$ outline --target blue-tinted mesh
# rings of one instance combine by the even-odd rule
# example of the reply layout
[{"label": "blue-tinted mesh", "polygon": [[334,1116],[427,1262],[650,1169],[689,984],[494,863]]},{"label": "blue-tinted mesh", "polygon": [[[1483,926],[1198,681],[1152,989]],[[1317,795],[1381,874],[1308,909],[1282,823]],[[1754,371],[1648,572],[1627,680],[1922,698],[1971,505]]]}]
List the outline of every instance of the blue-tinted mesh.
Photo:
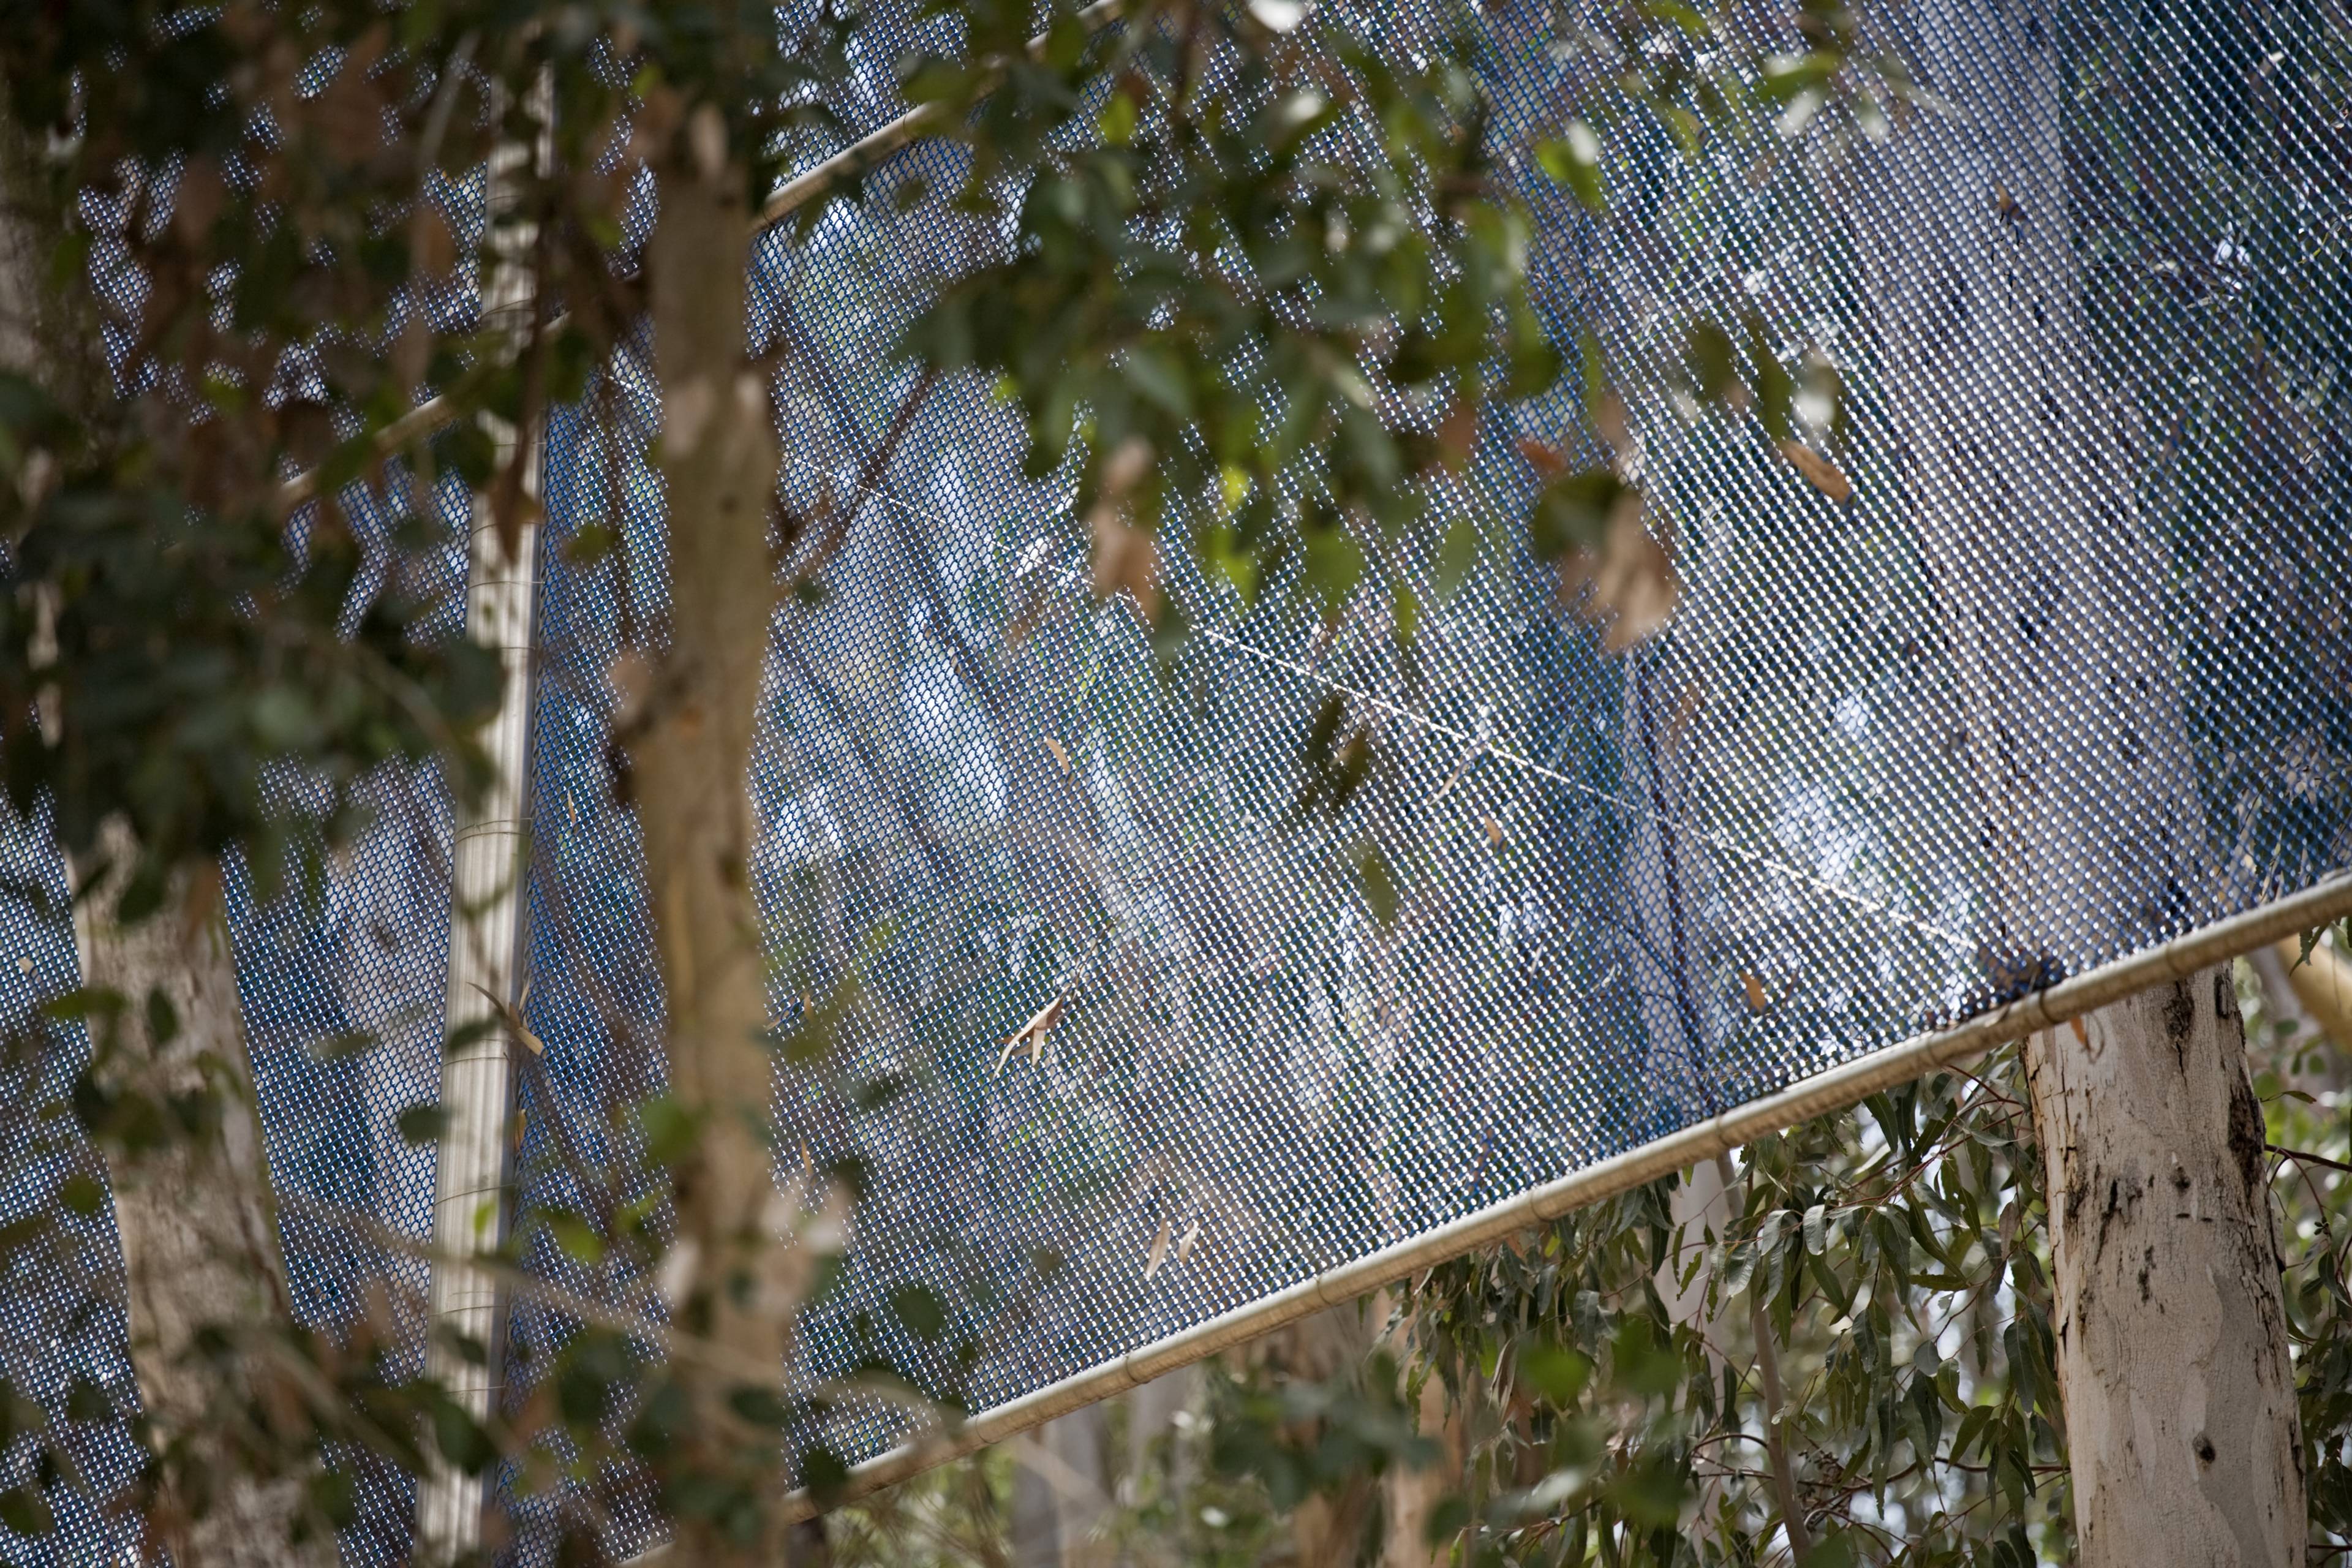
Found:
[{"label": "blue-tinted mesh", "polygon": [[[1615,209],[1601,220],[1521,164],[1538,307],[1563,343],[1591,332],[1626,373],[1625,443],[1686,589],[1660,636],[1614,655],[1523,556],[1517,522],[1538,479],[1522,442],[1596,453],[1576,393],[1491,411],[1465,480],[1441,504],[1477,533],[1481,567],[1452,599],[1408,562],[1423,617],[1401,656],[1377,573],[1335,627],[1236,603],[1169,558],[1192,634],[1165,666],[1128,605],[1095,602],[1066,479],[1024,482],[1016,420],[967,379],[931,388],[877,458],[913,383],[894,345],[937,279],[994,252],[995,233],[900,183],[954,187],[956,155],[923,143],[870,178],[866,199],[761,249],[751,341],[780,345],[781,492],[795,517],[847,530],[816,595],[778,610],[752,778],[755,879],[784,1024],[855,987],[827,1062],[779,1074],[777,1113],[797,1185],[854,1200],[839,1279],[800,1323],[802,1371],[821,1380],[880,1351],[933,1392],[979,1410],[1985,1004],[2305,887],[2347,864],[2352,548],[2345,203],[2333,161],[2343,67],[2317,12],[1922,0],[1875,13],[1871,45],[1900,52],[1925,89],[1895,126],[1801,100],[1684,153],[1650,117],[1599,112],[1628,64],[1529,4],[1487,9],[1480,58],[1507,148],[1591,110]],[[614,795],[613,658],[661,637],[663,508],[645,454],[659,409],[644,368],[625,361],[550,429],[533,773],[529,1008],[553,1104],[527,1086],[516,1197],[528,1268],[574,1292],[622,1299],[536,1221],[585,1201],[550,1126],[597,1173],[631,1165],[626,1107],[662,1081],[660,1008],[634,820]],[[239,903],[239,958],[278,1180],[421,1237],[432,1172],[388,1127],[431,1088],[446,930],[447,809],[429,780],[386,782],[386,824],[341,867],[326,916],[280,923]],[[1842,503],[1806,480],[1756,422],[1676,393],[1685,322],[1703,316],[1739,337],[1752,311],[1790,374],[1818,353],[1843,380],[1839,428],[1797,430],[1853,484]],[[119,1315],[39,1337],[88,1288],[12,1295],[10,1373],[59,1400],[68,1367],[125,1380]],[[1336,824],[1293,811],[1309,721],[1335,695],[1384,759]],[[659,1533],[636,1478],[616,1474],[566,1500],[506,1489],[526,1562],[570,1519],[600,1521],[615,1551]],[[346,1237],[289,1232],[303,1311],[332,1323],[366,1279],[422,1280]],[[508,1399],[519,1402],[572,1321],[524,1294],[509,1316]],[[795,1436],[858,1458],[903,1435],[897,1411],[859,1398]],[[405,1483],[381,1476],[350,1547],[355,1562],[394,1560]],[[69,983],[69,933],[18,914],[38,986]],[[919,1282],[948,1309],[938,1343],[898,1328],[891,1300]],[[388,1034],[382,1059],[317,1061],[319,1042],[362,1026]],[[1053,997],[1067,1010],[1035,1062],[1004,1038]],[[878,123],[897,100],[867,79],[849,118]],[[92,1473],[120,1475],[121,1444],[96,1438]]]}]

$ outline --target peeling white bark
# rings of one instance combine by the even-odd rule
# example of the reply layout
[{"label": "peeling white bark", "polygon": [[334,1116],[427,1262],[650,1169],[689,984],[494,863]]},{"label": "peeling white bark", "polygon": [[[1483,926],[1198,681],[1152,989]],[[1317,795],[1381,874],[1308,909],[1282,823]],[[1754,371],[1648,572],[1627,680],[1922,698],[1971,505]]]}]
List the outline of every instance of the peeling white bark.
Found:
[{"label": "peeling white bark", "polygon": [[[1905,441],[1906,481],[1955,671],[1958,729],[1979,797],[1995,968],[2052,957],[2075,970],[2177,932],[2204,911],[2212,886],[2163,612],[2166,554],[2139,515],[2117,413],[2097,376],[2071,230],[2056,18],[2047,0],[1922,0],[1893,20],[1918,76],[1950,109],[1915,116],[1876,163],[1857,236],[1879,307],[1890,413]],[[2228,970],[2221,967],[2135,997],[2027,1042],[2026,1063],[2049,1192],[2058,1355],[2081,1563],[2089,1568],[2146,1568],[2150,1563],[2283,1564],[2300,1560],[2306,1525],[2294,1403],[2262,1142]]]},{"label": "peeling white bark", "polygon": [[2220,967],[2116,1004],[2091,1016],[2079,1040],[2070,1027],[2036,1037],[2028,1048],[2029,1082],[2049,1190],[2059,1352],[2082,1564],[2145,1568],[2147,1563],[2280,1564],[2301,1561],[2305,1521],[2294,1397],[2279,1288],[2281,1260],[2269,1203],[2262,1114],[2245,1074],[2243,1037],[2228,970]]}]

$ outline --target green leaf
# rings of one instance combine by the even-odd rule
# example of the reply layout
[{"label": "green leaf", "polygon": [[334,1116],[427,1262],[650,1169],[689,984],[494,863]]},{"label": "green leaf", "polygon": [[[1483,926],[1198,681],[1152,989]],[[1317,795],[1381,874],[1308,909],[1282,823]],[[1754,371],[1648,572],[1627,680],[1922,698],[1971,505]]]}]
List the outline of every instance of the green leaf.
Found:
[{"label": "green leaf", "polygon": [[1597,212],[1606,209],[1607,198],[1599,170],[1600,142],[1591,127],[1581,120],[1571,121],[1559,137],[1541,140],[1534,147],[1534,156],[1542,173],[1571,194],[1587,209]]},{"label": "green leaf", "polygon": [[641,1102],[636,1110],[636,1119],[644,1140],[646,1158],[659,1168],[675,1165],[692,1146],[699,1134],[698,1118],[669,1095],[656,1095]]},{"label": "green leaf", "polygon": [[1853,1568],[1857,1560],[1854,1535],[1852,1531],[1840,1531],[1825,1535],[1814,1543],[1800,1561],[1799,1568]]},{"label": "green leaf", "polygon": [[17,1536],[31,1539],[46,1536],[54,1529],[54,1519],[46,1500],[35,1487],[26,1483],[0,1493],[0,1524]]},{"label": "green leaf", "polygon": [[753,1426],[780,1432],[790,1423],[792,1413],[788,1404],[777,1390],[756,1385],[743,1385],[731,1390],[728,1395],[728,1405],[742,1419]]},{"label": "green leaf", "polygon": [[1636,1317],[1625,1320],[1612,1350],[1612,1373],[1613,1383],[1633,1394],[1653,1396],[1669,1394],[1681,1384],[1684,1368],[1682,1359],[1669,1345],[1659,1343],[1647,1319]]},{"label": "green leaf", "polygon": [[816,1446],[802,1451],[798,1457],[797,1472],[800,1482],[821,1502],[837,1497],[849,1474],[849,1466],[838,1453],[827,1447]]},{"label": "green leaf", "polygon": [[1180,359],[1165,348],[1146,342],[1130,349],[1121,368],[1127,379],[1145,400],[1156,405],[1176,421],[1189,423],[1193,419],[1194,401]]},{"label": "green leaf", "polygon": [[577,1215],[558,1211],[548,1217],[545,1223],[561,1249],[567,1255],[580,1262],[593,1264],[601,1260],[605,1251],[604,1240],[585,1220]]},{"label": "green leaf", "polygon": [[1592,1369],[1590,1360],[1574,1350],[1558,1345],[1538,1343],[1520,1352],[1516,1361],[1520,1383],[1553,1405],[1563,1407],[1572,1405],[1584,1390]]},{"label": "green leaf", "polygon": [[1449,601],[1460,591],[1478,560],[1482,542],[1479,529],[1466,511],[1455,515],[1441,539],[1433,571],[1433,582],[1442,601]]},{"label": "green leaf", "polygon": [[1361,839],[1349,852],[1358,887],[1375,922],[1383,929],[1393,927],[1401,902],[1398,887],[1387,857],[1376,842]]},{"label": "green leaf", "polygon": [[405,1109],[396,1119],[395,1126],[406,1142],[418,1145],[439,1141],[446,1132],[451,1120],[446,1109],[437,1104],[417,1104]]},{"label": "green leaf", "polygon": [[159,986],[149,990],[145,1005],[147,1033],[152,1045],[159,1049],[169,1045],[178,1037],[180,1026],[177,1012],[168,994]]},{"label": "green leaf", "polygon": [[1106,143],[1122,146],[1131,141],[1138,121],[1138,110],[1134,99],[1122,89],[1111,93],[1097,121],[1097,130]]},{"label": "green leaf", "polygon": [[321,1468],[312,1476],[308,1487],[312,1508],[337,1530],[346,1529],[358,1519],[358,1501],[356,1485],[352,1476],[344,1470]]},{"label": "green leaf", "polygon": [[106,1189],[99,1180],[87,1173],[78,1173],[67,1177],[58,1187],[58,1202],[70,1212],[84,1217],[94,1215],[105,1205],[107,1199]]},{"label": "green leaf", "polygon": [[1611,1494],[1629,1521],[1661,1528],[1672,1526],[1679,1518],[1687,1486],[1682,1470],[1661,1453],[1643,1450],[1611,1486]]},{"label": "green leaf", "polygon": [[1342,525],[1311,527],[1305,531],[1305,581],[1327,618],[1336,617],[1360,581],[1365,563],[1362,549]]},{"label": "green leaf", "polygon": [[1539,560],[1555,561],[1575,550],[1594,548],[1603,541],[1617,506],[1628,493],[1628,488],[1609,467],[1598,465],[1550,479],[1538,494],[1529,529],[1529,547]]},{"label": "green leaf", "polygon": [[891,1312],[908,1331],[926,1343],[935,1342],[946,1331],[948,1312],[934,1292],[922,1284],[908,1284],[894,1289],[887,1300]]},{"label": "green leaf", "polygon": [[499,1458],[497,1446],[485,1427],[453,1400],[444,1399],[436,1402],[431,1416],[436,1445],[444,1458],[466,1475],[478,1475],[490,1467]]},{"label": "green leaf", "polygon": [[1744,390],[1739,374],[1737,353],[1728,333],[1717,324],[1703,318],[1693,321],[1685,330],[1684,363],[1701,398],[1715,403],[1727,402]]},{"label": "green leaf", "polygon": [[102,1387],[86,1375],[76,1374],[70,1381],[64,1404],[65,1413],[68,1419],[78,1422],[93,1423],[111,1419],[115,1414],[112,1403]]}]

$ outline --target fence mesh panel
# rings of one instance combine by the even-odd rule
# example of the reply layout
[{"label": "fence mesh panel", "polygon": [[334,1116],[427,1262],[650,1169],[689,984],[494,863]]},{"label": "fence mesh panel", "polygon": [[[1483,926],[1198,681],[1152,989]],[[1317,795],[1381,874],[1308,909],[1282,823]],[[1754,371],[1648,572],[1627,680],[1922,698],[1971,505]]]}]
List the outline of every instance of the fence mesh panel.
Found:
[{"label": "fence mesh panel", "polygon": [[[894,349],[932,288],[997,242],[948,203],[959,155],[937,142],[903,152],[804,234],[772,235],[755,265],[752,342],[777,344],[786,507],[846,531],[814,594],[777,611],[751,789],[780,1025],[828,1030],[830,1052],[778,1076],[788,1181],[849,1215],[842,1269],[798,1331],[804,1373],[827,1379],[883,1354],[930,1393],[979,1411],[1839,1063],[2312,884],[2346,865],[2352,716],[2352,487],[2343,117],[2352,43],[2321,8],[1919,1],[1870,11],[1872,37],[1924,89],[1897,124],[1801,95],[1686,152],[1655,119],[1601,113],[1643,44],[1531,5],[1490,9],[1477,56],[1507,149],[1593,114],[1614,206],[1596,219],[1516,153],[1539,301],[1559,342],[1591,334],[1622,363],[1648,528],[1671,542],[1685,593],[1661,635],[1615,654],[1524,555],[1516,523],[1542,477],[1527,445],[1590,448],[1579,392],[1492,411],[1450,508],[1480,565],[1449,595],[1431,562],[1373,569],[1334,625],[1253,607],[1179,566],[1169,588],[1192,629],[1168,660],[1127,603],[1096,601],[1066,482],[1024,480],[1017,420],[968,379],[921,389]],[[551,428],[532,769],[529,1006],[553,1103],[524,1088],[515,1209],[529,1268],[591,1295],[615,1284],[565,1253],[545,1217],[583,1201],[553,1123],[596,1170],[628,1168],[627,1106],[661,1082],[661,1005],[635,824],[613,787],[614,658],[665,616],[660,486],[646,458],[659,401],[642,365],[625,361]],[[236,902],[242,997],[279,1184],[424,1238],[433,1168],[393,1122],[434,1091],[446,932],[448,805],[427,777],[385,782],[383,823],[337,869],[325,913],[296,921]],[[18,1272],[0,1310],[15,1384],[59,1408],[75,1373],[128,1384],[102,1211],[68,1274]],[[1833,363],[1845,393],[1835,427],[1794,433],[1837,469],[1810,476],[1755,420],[1685,393],[1689,323],[1745,333],[1790,374]],[[299,1311],[333,1325],[373,1279],[421,1292],[421,1266],[289,1222]],[[1326,708],[1374,736],[1379,763],[1337,819],[1297,811],[1302,747]],[[18,1011],[70,983],[70,931],[23,901],[8,906],[0,1004]],[[900,1412],[852,1397],[797,1436],[854,1461],[906,1434]],[[354,1563],[401,1558],[409,1483],[369,1475]],[[527,1298],[511,1309],[507,1399],[575,1324]],[[7,1201],[47,1202],[83,1152],[26,1142]],[[632,1477],[611,1476],[598,1500],[616,1551],[659,1534]],[[105,1527],[76,1504],[61,1537],[4,1542],[12,1562],[88,1561]],[[562,1507],[509,1489],[523,1561],[546,1552]],[[919,1284],[944,1307],[941,1332],[916,1337],[897,1306]],[[121,1480],[121,1432],[89,1437],[97,1491]],[[7,848],[54,895],[63,875],[29,831]],[[1742,10],[1728,22],[1758,61],[1786,38]],[[1056,998],[1065,1015],[1036,1052],[1006,1038]],[[1400,587],[1421,607],[1409,646],[1391,634]],[[877,89],[853,111],[864,129],[901,107]],[[320,1046],[362,1030],[381,1043],[342,1060]]]}]

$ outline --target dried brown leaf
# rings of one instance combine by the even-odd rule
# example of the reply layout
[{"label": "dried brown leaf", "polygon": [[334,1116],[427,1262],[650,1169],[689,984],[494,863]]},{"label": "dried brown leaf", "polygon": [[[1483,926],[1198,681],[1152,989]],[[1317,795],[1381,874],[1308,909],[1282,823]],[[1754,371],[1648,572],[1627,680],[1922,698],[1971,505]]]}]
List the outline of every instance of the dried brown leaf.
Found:
[{"label": "dried brown leaf", "polygon": [[1853,493],[1851,482],[1834,464],[1801,443],[1792,440],[1780,443],[1780,453],[1809,483],[1834,502],[1844,503]]},{"label": "dried brown leaf", "polygon": [[[512,1036],[536,1056],[544,1054],[544,1043],[527,1025],[519,1008],[499,997],[477,982],[474,987],[488,1005]],[[527,983],[522,995],[527,1001],[529,987]]]},{"label": "dried brown leaf", "polygon": [[1073,770],[1072,760],[1067,751],[1060,742],[1051,735],[1041,737],[1045,748],[1050,754],[1066,778],[1071,776]]},{"label": "dried brown leaf", "polygon": [[1467,398],[1457,400],[1439,423],[1436,432],[1438,461],[1445,468],[1458,473],[1467,463],[1475,445],[1478,421],[1478,406]]},{"label": "dried brown leaf", "polygon": [[1025,1041],[1031,1047],[1030,1059],[1033,1066],[1041,1061],[1046,1036],[1065,1015],[1062,998],[1056,997],[1039,1009],[1023,1026],[1009,1036],[992,1072],[992,1078],[998,1074],[1014,1051]]},{"label": "dried brown leaf", "polygon": [[412,215],[410,235],[412,269],[425,279],[442,279],[451,273],[456,262],[456,243],[446,217],[437,203],[422,199]]},{"label": "dried brown leaf", "polygon": [[1557,596],[1562,605],[1575,604],[1583,618],[1603,628],[1603,643],[1610,654],[1621,653],[1651,637],[1666,623],[1679,601],[1682,585],[1671,549],[1643,524],[1640,495],[1631,491],[1617,504],[1601,550],[1570,552],[1559,560]]},{"label": "dried brown leaf", "polygon": [[429,366],[433,338],[430,322],[420,313],[410,317],[394,339],[390,355],[390,369],[397,385],[413,388],[423,383]]},{"label": "dried brown leaf", "polygon": [[1759,1015],[1769,1010],[1772,1001],[1761,980],[1752,973],[1742,972],[1741,978],[1748,1005],[1751,1012]]},{"label": "dried brown leaf", "polygon": [[2087,1036],[2085,1025],[2079,1016],[2068,1020],[2069,1026],[2079,1046],[2087,1047]]},{"label": "dried brown leaf", "polygon": [[1163,1217],[1150,1248],[1143,1277],[1148,1280],[1163,1266],[1170,1247],[1171,1223],[1169,1218]]},{"label": "dried brown leaf", "polygon": [[1183,1234],[1176,1244],[1176,1256],[1180,1262],[1188,1263],[1201,1238],[1202,1228],[1198,1218],[1191,1221]]},{"label": "dried brown leaf", "polygon": [[1592,416],[1595,428],[1612,452],[1625,452],[1632,438],[1630,422],[1623,402],[1613,388],[1604,387]]},{"label": "dried brown leaf", "polygon": [[1156,621],[1159,605],[1159,564],[1156,540],[1149,531],[1132,526],[1114,508],[1097,507],[1091,521],[1094,536],[1093,588],[1097,599],[1126,593],[1147,621]]},{"label": "dried brown leaf", "polygon": [[1504,829],[1496,818],[1490,815],[1482,817],[1482,825],[1492,847],[1498,851],[1504,847],[1506,841]]},{"label": "dried brown leaf", "polygon": [[1156,621],[1159,605],[1159,562],[1156,540],[1150,531],[1134,526],[1129,517],[1129,496],[1150,473],[1154,458],[1150,444],[1131,437],[1110,453],[1103,462],[1098,483],[1098,497],[1088,516],[1094,542],[1093,588],[1097,599],[1125,592],[1147,621]]},{"label": "dried brown leaf", "polygon": [[1559,447],[1529,437],[1522,437],[1517,444],[1517,450],[1546,479],[1566,472],[1570,465],[1567,458]]},{"label": "dried brown leaf", "polygon": [[1678,751],[1682,747],[1691,724],[1704,700],[1703,683],[1695,678],[1684,689],[1668,724],[1668,747],[1670,751]]}]

